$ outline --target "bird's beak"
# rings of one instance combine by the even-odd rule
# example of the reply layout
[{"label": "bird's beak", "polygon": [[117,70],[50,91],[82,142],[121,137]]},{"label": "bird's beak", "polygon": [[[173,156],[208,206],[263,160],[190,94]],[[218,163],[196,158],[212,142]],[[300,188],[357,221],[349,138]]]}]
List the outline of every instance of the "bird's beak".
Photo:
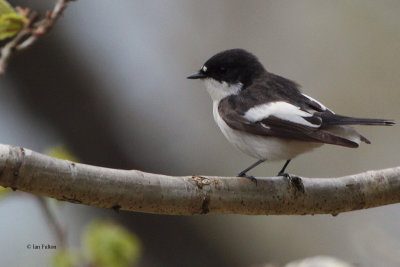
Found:
[{"label": "bird's beak", "polygon": [[206,75],[200,72],[193,74],[187,77],[187,79],[202,79],[207,77]]}]

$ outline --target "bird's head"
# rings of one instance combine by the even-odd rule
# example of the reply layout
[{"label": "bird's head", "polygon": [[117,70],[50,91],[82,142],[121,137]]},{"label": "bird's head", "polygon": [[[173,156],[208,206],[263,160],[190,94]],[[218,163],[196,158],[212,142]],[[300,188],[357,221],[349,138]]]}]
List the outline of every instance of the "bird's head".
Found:
[{"label": "bird's head", "polygon": [[206,82],[206,86],[213,100],[219,100],[231,94],[235,94],[252,83],[254,79],[266,72],[263,66],[254,55],[242,49],[233,49],[229,50],[223,51],[213,56],[207,60],[198,72],[187,77],[189,79],[201,79]]}]

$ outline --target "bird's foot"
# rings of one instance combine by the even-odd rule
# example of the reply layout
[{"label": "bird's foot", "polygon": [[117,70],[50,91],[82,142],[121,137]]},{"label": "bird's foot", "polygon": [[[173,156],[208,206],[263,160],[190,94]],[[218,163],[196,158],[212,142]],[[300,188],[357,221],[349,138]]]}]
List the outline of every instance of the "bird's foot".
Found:
[{"label": "bird's foot", "polygon": [[254,176],[248,175],[244,172],[242,172],[238,174],[237,177],[241,177],[249,179],[257,185],[257,180]]},{"label": "bird's foot", "polygon": [[287,173],[283,172],[279,172],[277,175],[277,176],[281,176],[289,179],[291,178],[291,175]]},{"label": "bird's foot", "polygon": [[299,191],[303,192],[304,194],[304,186],[301,178],[297,176],[288,174],[289,173],[281,173],[281,172],[277,175],[286,178],[291,185]]}]

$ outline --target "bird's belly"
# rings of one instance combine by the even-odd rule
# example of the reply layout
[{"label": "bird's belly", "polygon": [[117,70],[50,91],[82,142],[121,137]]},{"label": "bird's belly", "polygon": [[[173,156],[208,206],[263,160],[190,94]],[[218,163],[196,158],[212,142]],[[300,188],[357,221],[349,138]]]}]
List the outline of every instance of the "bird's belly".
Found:
[{"label": "bird's belly", "polygon": [[219,115],[218,110],[214,108],[214,118],[221,131],[231,144],[244,153],[254,158],[268,160],[285,160],[292,159],[298,155],[312,150],[322,145],[322,143],[315,143],[291,140],[275,137],[254,135],[241,131],[235,130],[229,127]]}]

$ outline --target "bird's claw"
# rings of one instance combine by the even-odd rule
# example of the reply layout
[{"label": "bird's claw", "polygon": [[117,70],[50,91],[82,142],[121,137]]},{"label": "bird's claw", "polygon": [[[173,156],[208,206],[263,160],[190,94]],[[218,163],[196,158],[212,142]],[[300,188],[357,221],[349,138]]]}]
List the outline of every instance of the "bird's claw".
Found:
[{"label": "bird's claw", "polygon": [[304,186],[301,178],[295,175],[291,175],[287,173],[281,173],[281,172],[277,175],[286,178],[291,185],[299,191],[303,193],[305,192]]},{"label": "bird's claw", "polygon": [[251,181],[257,185],[257,180],[254,176],[248,175],[245,173],[240,173],[236,176],[239,177],[241,177],[246,178],[251,180],[249,181]]},{"label": "bird's claw", "polygon": [[291,175],[287,173],[281,172],[280,171],[277,175],[277,176],[281,176],[289,179],[291,178]]}]

